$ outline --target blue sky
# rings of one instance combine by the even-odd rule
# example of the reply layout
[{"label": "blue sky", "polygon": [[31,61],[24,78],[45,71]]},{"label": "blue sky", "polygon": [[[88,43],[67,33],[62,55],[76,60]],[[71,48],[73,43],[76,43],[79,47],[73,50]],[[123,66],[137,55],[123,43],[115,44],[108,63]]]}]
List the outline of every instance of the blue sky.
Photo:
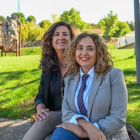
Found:
[{"label": "blue sky", "polygon": [[[100,20],[102,18],[108,14],[110,10],[117,14],[120,21],[134,21],[134,0],[20,0],[20,12],[24,13],[26,18],[31,15],[35,16],[37,23],[38,23],[45,19],[50,20],[51,18],[51,14],[56,14],[60,15],[66,10],[70,10],[72,7],[79,11],[80,11],[80,17],[81,15],[83,21],[90,23],[98,23]],[[19,0],[0,0],[0,15],[6,16],[10,16],[13,12],[17,12],[18,10],[17,5],[17,1]]]}]

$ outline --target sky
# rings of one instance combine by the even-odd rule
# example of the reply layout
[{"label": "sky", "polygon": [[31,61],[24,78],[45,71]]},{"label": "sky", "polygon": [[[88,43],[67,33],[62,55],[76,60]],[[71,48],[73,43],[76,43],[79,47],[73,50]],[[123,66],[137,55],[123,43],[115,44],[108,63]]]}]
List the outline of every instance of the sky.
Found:
[{"label": "sky", "polygon": [[[33,15],[36,19],[36,23],[38,23],[45,19],[47,20],[51,20],[51,15],[54,14],[58,14],[59,17],[64,11],[69,10],[72,8],[74,8],[78,11],[80,12],[80,17],[81,15],[82,20],[88,23],[93,23],[97,24],[100,20],[101,19],[105,17],[110,11],[111,10],[116,14],[118,15],[118,20],[126,22],[127,21],[134,21],[134,0],[20,0],[20,12],[21,12],[25,15],[25,19],[26,18],[31,15]],[[5,16],[3,17],[12,16],[10,15],[14,12],[18,12],[18,0],[0,0],[0,15]]]}]

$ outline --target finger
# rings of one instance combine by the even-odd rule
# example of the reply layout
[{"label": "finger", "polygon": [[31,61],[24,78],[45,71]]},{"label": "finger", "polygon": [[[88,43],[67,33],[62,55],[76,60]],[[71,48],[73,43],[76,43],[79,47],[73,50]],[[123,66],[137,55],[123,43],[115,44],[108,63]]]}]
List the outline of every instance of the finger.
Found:
[{"label": "finger", "polygon": [[41,109],[38,114],[42,114],[40,113],[44,114],[49,115],[48,111],[50,110],[48,109]]},{"label": "finger", "polygon": [[41,118],[46,119],[46,118],[43,112],[41,112],[37,115]]},{"label": "finger", "polygon": [[42,121],[43,120],[41,116],[39,115],[41,114],[37,114],[36,118],[40,121]]},{"label": "finger", "polygon": [[73,125],[72,125],[69,123],[65,124],[63,126],[64,129],[70,130],[68,131],[74,132],[74,130]]},{"label": "finger", "polygon": [[35,118],[36,121],[40,121],[40,118],[38,117],[38,113]]},{"label": "finger", "polygon": [[45,110],[49,112],[49,109],[48,108]]},{"label": "finger", "polygon": [[106,138],[103,134],[102,139],[102,140],[106,140]]},{"label": "finger", "polygon": [[99,140],[105,140],[103,135],[101,135],[96,138]]},{"label": "finger", "polygon": [[34,119],[36,122],[39,121],[36,117]]},{"label": "finger", "polygon": [[64,124],[60,124],[55,127],[62,127],[63,125]]},{"label": "finger", "polygon": [[64,126],[63,128],[72,132],[74,131],[70,131],[72,130],[68,127]]},{"label": "finger", "polygon": [[50,113],[46,110],[44,110],[40,111],[48,116],[49,114]]}]

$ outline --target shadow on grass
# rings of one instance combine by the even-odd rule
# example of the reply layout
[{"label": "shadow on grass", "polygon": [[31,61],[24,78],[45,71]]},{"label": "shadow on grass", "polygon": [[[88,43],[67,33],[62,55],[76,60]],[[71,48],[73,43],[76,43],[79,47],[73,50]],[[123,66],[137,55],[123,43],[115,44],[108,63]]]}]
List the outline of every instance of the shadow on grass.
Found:
[{"label": "shadow on grass", "polygon": [[[22,87],[26,85],[28,85],[40,80],[40,78],[38,78],[36,79],[26,83],[15,86],[11,87],[7,87],[6,90],[10,89],[11,90],[13,91],[17,88]],[[1,96],[4,95],[8,94],[10,92],[5,92],[0,94]]]},{"label": "shadow on grass", "polygon": [[24,74],[27,72],[36,72],[40,70],[41,69],[34,69],[30,71],[25,70],[17,71],[3,72],[0,73],[0,79],[4,79],[0,81],[0,85],[2,86],[3,85],[8,81],[17,80],[15,79],[20,79],[23,75]]},{"label": "shadow on grass", "polygon": [[29,51],[31,52],[26,53],[26,55],[30,55],[34,53],[34,51]]},{"label": "shadow on grass", "polygon": [[124,69],[123,71],[124,75],[128,76],[131,75],[136,75],[136,70],[130,69]]},{"label": "shadow on grass", "polygon": [[131,55],[133,56],[130,56],[127,58],[115,61],[116,62],[118,62],[131,59],[134,57],[135,57],[135,55]]}]

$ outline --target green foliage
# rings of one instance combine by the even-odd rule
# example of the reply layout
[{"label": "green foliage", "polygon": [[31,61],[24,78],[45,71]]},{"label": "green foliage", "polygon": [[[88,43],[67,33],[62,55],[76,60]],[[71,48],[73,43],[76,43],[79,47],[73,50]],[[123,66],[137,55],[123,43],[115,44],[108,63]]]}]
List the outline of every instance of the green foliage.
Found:
[{"label": "green foliage", "polygon": [[113,35],[113,37],[119,37],[123,36],[127,34],[131,31],[129,26],[128,23],[124,22],[120,22],[120,20],[117,24],[117,28],[118,27]]},{"label": "green foliage", "polygon": [[40,29],[40,26],[35,24],[32,22],[27,22],[28,32],[29,30],[28,34],[28,38],[26,39],[30,42],[34,42],[34,41],[42,38],[44,33],[44,31],[41,27]]},{"label": "green foliage", "polygon": [[60,17],[59,19],[58,14],[52,14],[51,17],[51,22],[54,23],[58,21],[60,21]]},{"label": "green foliage", "polygon": [[5,17],[1,15],[0,16],[0,20],[3,21],[5,20]]},{"label": "green foliage", "polygon": [[117,14],[113,14],[113,11],[109,11],[111,12],[107,15],[108,16],[100,20],[99,25],[103,30],[104,31],[103,35],[107,40],[111,40],[114,34],[118,28],[117,25],[118,21],[118,17]]},{"label": "green foliage", "polygon": [[21,24],[21,41],[27,40],[28,38],[29,31],[28,28],[28,24]]},{"label": "green foliage", "polygon": [[16,13],[12,13],[11,16],[13,15],[17,15],[19,18],[21,23],[25,23],[25,15],[23,13],[19,12],[14,12]]},{"label": "green foliage", "polygon": [[101,27],[97,24],[92,23],[90,24],[89,24],[91,29],[99,29]]},{"label": "green foliage", "polygon": [[42,29],[39,25],[34,24],[34,22],[28,22],[28,20],[26,24],[22,24],[21,29],[22,35],[21,33],[21,38],[22,42],[24,40],[30,41],[28,42],[33,42],[42,38],[45,31],[46,30]]},{"label": "green foliage", "polygon": [[74,26],[76,28],[82,30],[80,31],[85,31],[89,28],[89,24],[83,21],[82,20],[80,16],[80,12],[73,8],[72,8],[68,11],[64,11],[63,14],[60,15],[60,20],[67,22]]},{"label": "green foliage", "polygon": [[36,20],[34,16],[31,15],[27,17],[26,21],[31,22],[37,23],[36,22]]},{"label": "green foliage", "polygon": [[40,27],[44,28],[45,31],[49,29],[48,28],[51,26],[51,22],[48,20],[44,20],[40,22],[39,25]]},{"label": "green foliage", "polygon": [[135,25],[133,21],[129,21],[131,22],[127,21],[128,24],[132,32],[133,30],[134,32],[135,26]]}]

